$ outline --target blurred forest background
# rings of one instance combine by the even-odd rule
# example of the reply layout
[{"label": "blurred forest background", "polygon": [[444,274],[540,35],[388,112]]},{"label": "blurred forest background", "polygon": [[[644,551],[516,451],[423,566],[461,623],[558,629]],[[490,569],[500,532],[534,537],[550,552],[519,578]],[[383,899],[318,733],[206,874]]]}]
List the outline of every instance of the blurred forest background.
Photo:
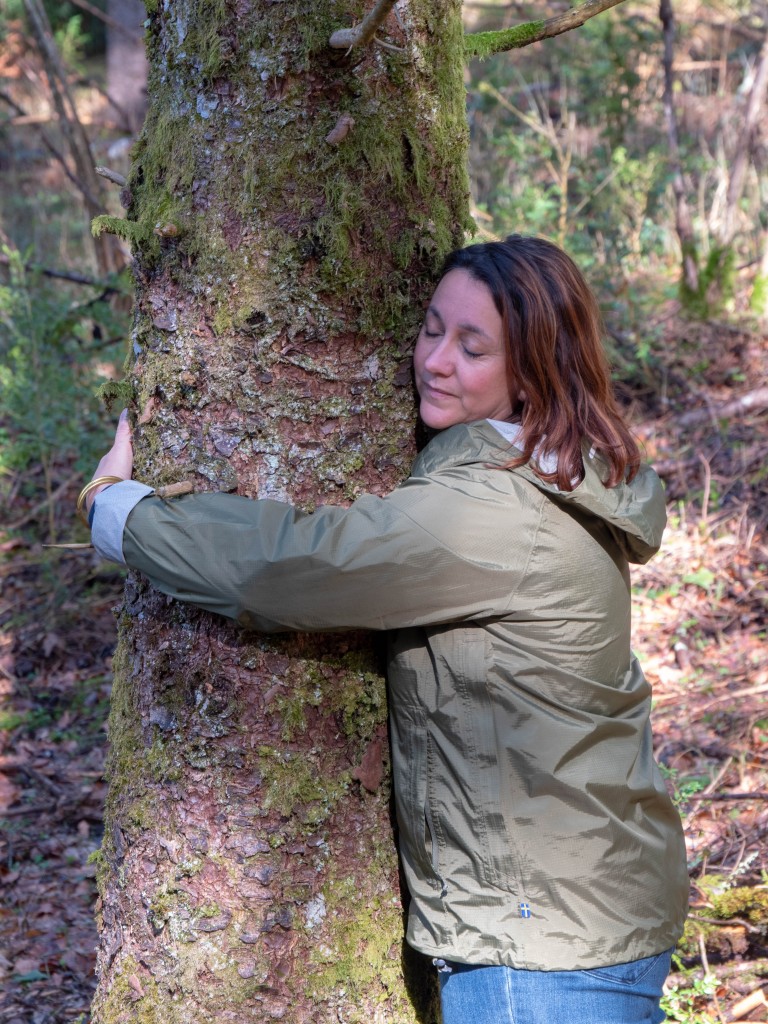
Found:
[{"label": "blurred forest background", "polygon": [[[635,645],[654,687],[657,754],[686,825],[693,909],[665,999],[669,1020],[696,1023],[768,1020],[765,986],[768,975],[768,727],[766,650],[768,471],[766,330],[768,326],[768,4],[762,0],[629,0],[569,34],[469,65],[467,72],[474,216],[482,239],[517,231],[544,234],[566,247],[583,267],[601,299],[619,393],[669,496],[670,525],[662,554],[636,574]],[[111,438],[113,420],[96,395],[99,382],[120,377],[128,351],[131,285],[127,250],[93,242],[89,220],[98,213],[120,214],[119,190],[142,114],[142,13],[125,0],[4,0],[0,10],[0,516],[0,1004],[0,1024],[63,1024],[87,1020],[96,942],[92,854],[99,846],[107,711],[121,574],[95,556],[73,511],[76,497]],[[568,8],[555,0],[506,3],[466,1],[465,16],[471,30],[512,26]],[[112,181],[94,174],[94,163],[111,169]]]}]

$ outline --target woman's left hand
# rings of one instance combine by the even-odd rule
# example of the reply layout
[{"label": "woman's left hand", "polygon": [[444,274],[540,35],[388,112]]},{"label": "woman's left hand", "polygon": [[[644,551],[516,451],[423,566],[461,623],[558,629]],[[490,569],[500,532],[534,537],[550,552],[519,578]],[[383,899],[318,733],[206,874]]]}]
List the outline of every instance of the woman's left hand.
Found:
[{"label": "woman's left hand", "polygon": [[[113,445],[109,452],[101,459],[94,474],[94,479],[100,476],[116,476],[126,480],[131,478],[133,465],[133,454],[130,425],[128,419],[128,412],[125,408],[120,415]],[[104,487],[92,489],[86,498],[86,509],[90,509],[95,497]]]}]

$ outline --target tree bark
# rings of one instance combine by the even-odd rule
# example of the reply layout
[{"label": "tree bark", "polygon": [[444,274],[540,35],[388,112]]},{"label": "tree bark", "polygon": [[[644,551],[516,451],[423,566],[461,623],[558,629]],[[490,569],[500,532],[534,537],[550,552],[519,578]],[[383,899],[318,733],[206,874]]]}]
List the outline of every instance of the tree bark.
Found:
[{"label": "tree bark", "polygon": [[[150,106],[126,190],[127,220],[106,225],[133,241],[136,282],[133,384],[138,477],[156,485],[188,478],[199,488],[288,500],[304,508],[351,501],[361,491],[387,492],[407,473],[414,446],[410,348],[435,269],[469,226],[460,5],[454,0],[408,0],[379,29],[379,44],[344,54],[327,46],[332,32],[358,22],[363,10],[353,1],[166,0],[149,5]],[[404,957],[403,919],[386,781],[385,695],[379,642],[355,635],[269,637],[239,632],[231,623],[171,602],[131,575],[127,588],[115,665],[106,835],[99,859],[101,945],[93,1024],[285,1021],[425,1021],[435,1020],[429,969]]]}]

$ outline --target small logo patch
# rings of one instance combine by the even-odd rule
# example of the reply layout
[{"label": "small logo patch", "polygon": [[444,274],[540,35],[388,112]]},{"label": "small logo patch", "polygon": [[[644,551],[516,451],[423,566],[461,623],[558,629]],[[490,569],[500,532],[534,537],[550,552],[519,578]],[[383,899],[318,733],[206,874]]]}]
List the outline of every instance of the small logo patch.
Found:
[{"label": "small logo patch", "polygon": [[520,902],[519,905],[520,914],[521,918],[527,919],[531,917],[531,911],[530,904],[526,902]]}]

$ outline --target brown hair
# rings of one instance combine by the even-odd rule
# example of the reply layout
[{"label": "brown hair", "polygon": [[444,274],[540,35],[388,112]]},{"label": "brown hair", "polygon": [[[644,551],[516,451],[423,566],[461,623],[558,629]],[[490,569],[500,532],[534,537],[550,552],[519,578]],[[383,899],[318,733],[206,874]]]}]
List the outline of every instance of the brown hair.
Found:
[{"label": "brown hair", "polygon": [[[507,362],[514,417],[522,426],[521,455],[508,463],[511,468],[529,463],[542,480],[556,483],[561,490],[570,490],[583,479],[582,445],[587,441],[607,463],[606,487],[634,478],[640,464],[639,448],[623,419],[613,391],[609,366],[602,342],[603,324],[596,298],[573,260],[555,244],[540,238],[512,234],[503,241],[472,245],[449,254],[441,273],[462,268],[488,287],[502,320],[507,341]],[[557,471],[544,473],[539,464],[550,453],[557,459]]]}]

